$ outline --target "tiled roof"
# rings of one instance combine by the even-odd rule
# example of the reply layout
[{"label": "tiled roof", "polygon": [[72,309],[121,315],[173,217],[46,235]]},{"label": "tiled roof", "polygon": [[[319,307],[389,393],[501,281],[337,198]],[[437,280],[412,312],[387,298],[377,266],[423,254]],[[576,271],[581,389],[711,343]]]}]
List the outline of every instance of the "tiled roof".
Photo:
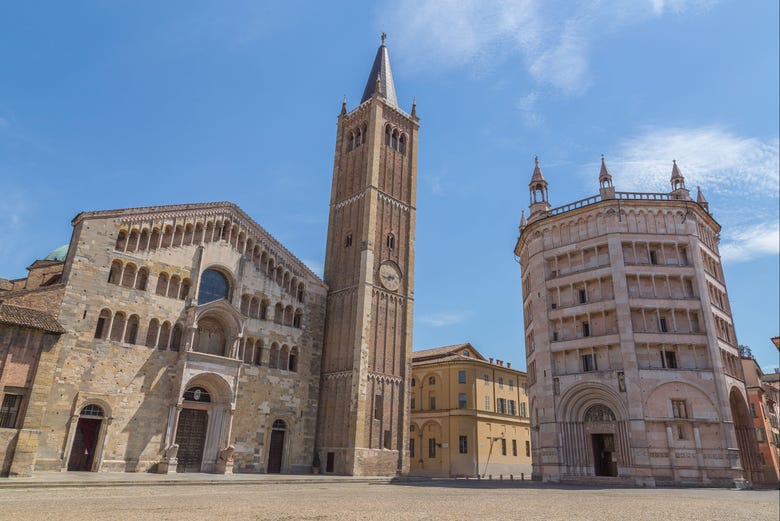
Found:
[{"label": "tiled roof", "polygon": [[464,343],[417,351],[412,353],[412,361],[425,360],[435,358],[441,358],[449,356],[447,355],[458,356],[462,356],[462,351],[468,349],[476,354],[476,358],[484,360],[484,357],[469,343]]},{"label": "tiled roof", "polygon": [[64,329],[59,323],[54,316],[46,312],[32,309],[5,304],[0,304],[0,323],[43,330],[52,333],[60,334],[65,333]]}]

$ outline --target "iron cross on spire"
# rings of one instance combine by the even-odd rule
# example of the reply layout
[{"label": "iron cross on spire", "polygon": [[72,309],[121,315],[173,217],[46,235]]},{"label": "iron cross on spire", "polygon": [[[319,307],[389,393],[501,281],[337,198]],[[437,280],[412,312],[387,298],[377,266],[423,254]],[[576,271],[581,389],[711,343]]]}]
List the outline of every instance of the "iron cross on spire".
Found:
[{"label": "iron cross on spire", "polygon": [[382,32],[380,38],[381,36],[381,42],[383,46],[385,44],[385,40],[387,36],[385,32]]}]

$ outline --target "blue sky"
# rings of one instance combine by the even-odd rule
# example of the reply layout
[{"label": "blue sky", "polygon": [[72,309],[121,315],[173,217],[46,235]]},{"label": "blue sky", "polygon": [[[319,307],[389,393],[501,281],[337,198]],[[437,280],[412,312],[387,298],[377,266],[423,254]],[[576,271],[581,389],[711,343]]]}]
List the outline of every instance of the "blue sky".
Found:
[{"label": "blue sky", "polygon": [[0,7],[0,277],[23,277],[27,265],[70,239],[70,221],[79,211],[191,202],[232,200],[318,272],[323,264],[337,115],[344,95],[351,110],[359,101],[382,31],[386,33],[400,105],[408,111],[416,96],[420,123],[414,346],[418,349],[468,341],[484,353],[524,368],[520,274],[512,253],[521,211],[526,208],[534,155],[539,155],[553,207],[597,193],[599,156],[605,154],[617,190],[668,191],[672,159],[676,159],[693,193],[699,184],[723,228],[721,247],[739,343],[751,345],[762,367],[778,366],[778,355],[768,338],[780,334],[780,285],[778,19],[778,2],[676,1],[397,0],[390,2],[138,2],[5,2]]}]

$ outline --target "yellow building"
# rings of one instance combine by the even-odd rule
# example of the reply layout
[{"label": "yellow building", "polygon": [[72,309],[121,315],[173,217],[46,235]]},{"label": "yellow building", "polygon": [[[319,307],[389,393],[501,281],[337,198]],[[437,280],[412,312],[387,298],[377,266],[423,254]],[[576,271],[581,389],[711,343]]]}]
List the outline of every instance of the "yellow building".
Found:
[{"label": "yellow building", "polygon": [[412,361],[411,418],[409,442],[411,475],[438,477],[478,476],[509,479],[509,476],[530,478],[531,469],[530,423],[528,404],[526,374],[499,360],[486,359],[469,343],[414,352]]}]

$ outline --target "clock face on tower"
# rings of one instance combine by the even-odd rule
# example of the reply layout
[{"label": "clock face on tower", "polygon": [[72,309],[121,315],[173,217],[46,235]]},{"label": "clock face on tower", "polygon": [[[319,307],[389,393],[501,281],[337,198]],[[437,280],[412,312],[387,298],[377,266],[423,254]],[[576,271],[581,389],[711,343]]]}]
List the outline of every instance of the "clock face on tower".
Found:
[{"label": "clock face on tower", "polygon": [[379,274],[381,284],[389,291],[395,291],[400,287],[401,279],[401,273],[399,268],[392,262],[385,262],[380,267],[378,272]]}]

